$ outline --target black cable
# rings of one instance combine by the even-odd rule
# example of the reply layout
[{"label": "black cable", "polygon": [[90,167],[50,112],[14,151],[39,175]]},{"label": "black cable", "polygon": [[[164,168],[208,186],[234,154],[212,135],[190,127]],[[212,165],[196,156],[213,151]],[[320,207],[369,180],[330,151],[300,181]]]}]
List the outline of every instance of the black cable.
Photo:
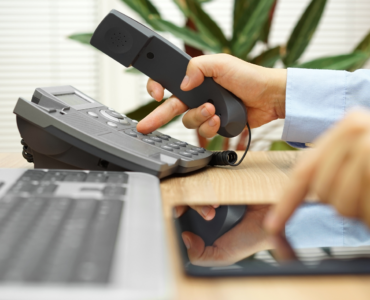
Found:
[{"label": "black cable", "polygon": [[249,149],[251,141],[251,130],[249,125],[247,121],[247,126],[249,135],[248,142],[246,149],[241,159],[236,163],[237,159],[237,155],[235,151],[230,151],[230,150],[219,152],[214,152],[214,153],[210,162],[209,161],[209,165],[224,165],[237,166],[241,164],[241,163],[244,159]]},{"label": "black cable", "polygon": [[32,149],[30,149],[28,145],[27,145],[23,139],[22,138],[21,143],[23,146],[22,156],[30,163],[33,163],[34,161],[32,153]]}]

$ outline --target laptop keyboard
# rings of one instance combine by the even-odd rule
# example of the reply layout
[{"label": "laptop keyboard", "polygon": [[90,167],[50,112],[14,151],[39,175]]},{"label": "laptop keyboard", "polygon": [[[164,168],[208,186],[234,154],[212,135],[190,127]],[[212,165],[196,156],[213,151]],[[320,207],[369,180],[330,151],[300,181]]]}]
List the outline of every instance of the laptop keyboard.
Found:
[{"label": "laptop keyboard", "polygon": [[[0,281],[11,282],[70,283],[78,282],[93,283],[105,283],[109,281],[110,269],[123,207],[122,197],[126,192],[126,187],[122,186],[129,179],[126,173],[110,172],[47,171],[31,170],[25,172],[21,178],[12,186],[0,202]],[[103,196],[103,199],[85,198],[77,199],[69,197],[60,197],[54,194],[61,182],[92,182],[105,183],[98,188]]]}]

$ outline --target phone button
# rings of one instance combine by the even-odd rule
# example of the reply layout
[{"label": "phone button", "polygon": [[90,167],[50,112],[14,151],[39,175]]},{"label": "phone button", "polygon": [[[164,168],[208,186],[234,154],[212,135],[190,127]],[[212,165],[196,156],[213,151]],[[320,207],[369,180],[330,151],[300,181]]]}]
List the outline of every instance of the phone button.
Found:
[{"label": "phone button", "polygon": [[160,147],[162,148],[169,151],[173,151],[173,148],[170,147],[166,145],[164,145]]},{"label": "phone button", "polygon": [[130,125],[130,124],[126,118],[124,118],[120,120],[119,123],[125,125]]},{"label": "phone button", "polygon": [[88,114],[89,115],[92,117],[97,118],[98,116],[96,113],[89,111]]},{"label": "phone button", "polygon": [[156,142],[162,142],[162,139],[161,139],[157,137],[153,136],[154,137],[149,138]]},{"label": "phone button", "polygon": [[205,149],[204,148],[196,147],[191,149],[197,151],[200,153],[204,153],[205,151]]},{"label": "phone button", "polygon": [[180,149],[180,147],[178,145],[171,143],[167,145],[175,149]]},{"label": "phone button", "polygon": [[177,141],[174,143],[183,147],[184,147],[188,144],[185,142],[181,141]]},{"label": "phone button", "polygon": [[154,141],[148,138],[143,138],[145,139],[141,139],[145,142],[151,144],[155,144]]},{"label": "phone button", "polygon": [[123,119],[123,116],[120,114],[114,111],[113,111],[108,110],[104,112],[112,117],[119,119]]},{"label": "phone button", "polygon": [[192,155],[190,153],[182,151],[180,151],[179,154],[186,157],[190,157],[191,159]]},{"label": "phone button", "polygon": [[117,127],[117,125],[115,123],[111,122],[107,122],[108,125],[112,127]]},{"label": "phone button", "polygon": [[188,152],[194,155],[198,155],[198,152],[194,150],[188,149],[187,150]]},{"label": "phone button", "polygon": [[163,135],[158,135],[158,137],[162,139],[167,140],[172,137],[168,136],[170,135],[166,135],[162,134]]},{"label": "phone button", "polygon": [[125,132],[125,133],[133,137],[137,137],[137,134],[134,132],[130,130],[131,131]]}]

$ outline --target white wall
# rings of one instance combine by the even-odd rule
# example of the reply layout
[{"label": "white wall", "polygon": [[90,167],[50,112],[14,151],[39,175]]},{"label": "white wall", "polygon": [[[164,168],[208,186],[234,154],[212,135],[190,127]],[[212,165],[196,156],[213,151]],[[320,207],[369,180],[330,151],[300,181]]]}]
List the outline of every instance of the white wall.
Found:
[{"label": "white wall", "polygon": [[[71,84],[98,100],[121,111],[127,112],[147,102],[150,98],[146,93],[146,77],[142,75],[130,75],[124,72],[124,67],[90,47],[81,45],[65,38],[69,34],[77,32],[91,32],[110,9],[115,8],[137,19],[138,16],[118,0],[0,0],[0,151],[20,151],[19,138],[12,110],[18,97],[22,96],[30,100],[34,88],[41,86]],[[370,29],[370,1],[360,0],[329,0],[322,22],[303,58],[307,60],[321,56],[338,54],[350,51]],[[310,0],[279,0],[271,33],[271,45],[284,44],[297,20]],[[231,32],[232,8],[233,0],[214,0],[203,6],[218,22],[228,36]],[[272,141],[281,137],[283,120],[253,131],[253,149],[266,149]],[[163,17],[179,25],[184,23],[183,17],[171,0],[152,0],[161,11]],[[194,131],[185,129],[180,120],[162,131],[192,143],[196,143]],[[182,42],[168,34],[163,35],[182,48]]]}]

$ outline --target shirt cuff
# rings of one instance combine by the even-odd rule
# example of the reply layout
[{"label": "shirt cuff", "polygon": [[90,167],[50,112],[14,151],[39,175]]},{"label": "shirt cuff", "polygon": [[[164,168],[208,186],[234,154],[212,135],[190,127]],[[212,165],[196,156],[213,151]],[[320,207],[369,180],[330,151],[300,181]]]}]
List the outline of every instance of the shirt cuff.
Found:
[{"label": "shirt cuff", "polygon": [[331,125],[344,116],[346,105],[346,84],[348,72],[344,71],[322,70],[300,69],[288,68],[286,95],[286,116],[282,139],[286,141],[304,143],[310,143],[331,126]]},{"label": "shirt cuff", "polygon": [[307,203],[300,206],[293,215],[287,224],[285,230],[287,239],[293,248],[335,247],[350,247],[370,245],[370,231],[363,223],[358,220],[340,216],[332,206],[318,203]]}]

